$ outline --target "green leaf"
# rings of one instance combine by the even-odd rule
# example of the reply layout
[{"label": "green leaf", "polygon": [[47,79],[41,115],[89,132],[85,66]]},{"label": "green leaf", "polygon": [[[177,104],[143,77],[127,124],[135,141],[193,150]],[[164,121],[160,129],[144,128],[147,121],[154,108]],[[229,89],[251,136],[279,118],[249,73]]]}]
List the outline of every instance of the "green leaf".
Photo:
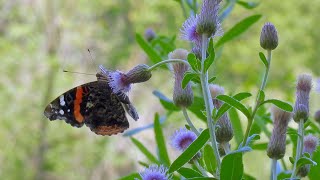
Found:
[{"label": "green leaf", "polygon": [[243,113],[247,118],[250,118],[250,113],[246,107],[239,101],[232,97],[225,95],[220,95],[216,97],[218,99],[237,109]]},{"label": "green leaf", "polygon": [[152,162],[158,164],[159,164],[159,162],[155,156],[139,141],[136,139],[132,137],[131,140],[137,147],[147,158],[148,159]]},{"label": "green leaf", "polygon": [[220,179],[225,180],[233,180],[237,179],[238,180],[242,179],[243,173],[243,167],[242,152],[238,152],[236,153],[231,153],[225,156],[222,161],[221,166],[221,168]]},{"label": "green leaf", "polygon": [[149,45],[150,44],[146,42],[140,34],[136,34],[136,40],[139,45],[145,52],[148,56],[151,61],[155,64],[161,61],[162,61],[162,59],[160,55]]},{"label": "green leaf", "polygon": [[122,177],[119,179],[117,180],[131,180],[136,178],[140,179],[142,177],[138,174],[140,173],[132,173],[132,174]]},{"label": "green leaf", "polygon": [[311,165],[315,165],[313,166],[317,165],[317,163],[311,159],[306,157],[302,157],[298,160],[297,165],[297,169],[298,169],[303,166],[306,165],[310,164]]},{"label": "green leaf", "polygon": [[146,168],[150,165],[149,164],[142,161],[138,161],[138,165],[139,164],[144,167]]},{"label": "green leaf", "polygon": [[204,148],[203,157],[206,167],[207,171],[208,171],[212,174],[216,173],[215,172],[216,166],[216,162],[214,152],[211,146],[207,144]]},{"label": "green leaf", "polygon": [[259,56],[261,61],[262,61],[266,68],[267,68],[269,63],[266,58],[265,55],[261,52],[259,52]]},{"label": "green leaf", "polygon": [[214,61],[215,57],[215,53],[213,45],[213,41],[211,37],[210,40],[208,48],[209,56],[205,59],[204,64],[204,72],[208,72],[207,71]]},{"label": "green leaf", "polygon": [[176,106],[173,102],[173,101],[168,98],[163,94],[159,91],[155,90],[157,91],[153,91],[153,94],[157,97],[159,98],[160,102],[165,109],[171,111],[180,111],[180,108]]},{"label": "green leaf", "polygon": [[260,90],[259,93],[259,97],[258,98],[259,102],[264,102],[265,98],[265,94],[263,90]]},{"label": "green leaf", "polygon": [[247,2],[238,0],[237,3],[245,8],[250,9],[256,8],[259,4],[259,2]]},{"label": "green leaf", "polygon": [[294,164],[295,160],[293,157],[289,157],[289,161],[293,164]]},{"label": "green leaf", "polygon": [[211,78],[208,80],[208,83],[212,83],[216,78],[215,76]]},{"label": "green leaf", "polygon": [[165,141],[163,134],[161,125],[159,120],[159,116],[156,112],[154,122],[154,131],[155,135],[156,143],[158,147],[159,155],[160,162],[167,166],[171,165],[170,164],[170,160],[168,155],[166,146]]},{"label": "green leaf", "polygon": [[188,178],[188,180],[218,180],[216,178],[210,177],[196,177],[192,178]]},{"label": "green leaf", "polygon": [[282,101],[275,99],[271,99],[267,100],[260,104],[263,105],[261,104],[271,103],[283,110],[285,111],[292,112],[293,110],[293,108],[290,104],[283,101]]},{"label": "green leaf", "polygon": [[210,136],[209,131],[207,128],[206,130],[202,131],[199,137],[192,143],[189,146],[171,165],[169,169],[169,173],[171,173],[179,169],[196,155],[201,148],[205,145],[208,140]]},{"label": "green leaf", "polygon": [[223,37],[219,39],[220,40],[216,43],[215,47],[218,47],[231,40],[237,37],[247,30],[250,27],[261,18],[262,15],[253,15],[244,19],[238,23],[228,31],[225,33]]},{"label": "green leaf", "polygon": [[[316,165],[318,166],[311,166],[310,172],[308,174],[309,179],[312,180],[317,180],[319,179],[320,165]],[[320,164],[320,148],[317,149],[319,150],[317,150],[313,153],[313,157],[314,161],[318,164]]]},{"label": "green leaf", "polygon": [[192,105],[188,107],[188,111],[189,110],[193,113],[200,119],[205,122],[206,122],[206,117],[202,112],[205,108],[205,106],[204,101],[202,97],[199,97],[195,96]]},{"label": "green leaf", "polygon": [[268,142],[266,143],[257,143],[253,145],[252,146],[253,149],[256,150],[266,150],[268,146],[269,143]]},{"label": "green leaf", "polygon": [[258,140],[260,139],[260,135],[258,134],[253,134],[249,137],[248,138],[246,143],[245,146],[249,146],[253,141]]},{"label": "green leaf", "polygon": [[237,144],[237,146],[242,142],[243,138],[243,134],[242,125],[241,121],[237,112],[234,108],[231,108],[229,111],[230,120],[231,120],[234,131],[234,137]]},{"label": "green leaf", "polygon": [[185,178],[189,179],[190,178],[199,177],[203,177],[200,173],[192,169],[188,168],[181,167],[179,170],[177,170],[179,174],[180,174]]},{"label": "green leaf", "polygon": [[182,82],[182,88],[184,89],[191,80],[199,78],[199,75],[196,73],[186,72],[184,75]]},{"label": "green leaf", "polygon": [[[222,105],[219,109],[215,118],[215,119],[219,119],[223,114],[229,110],[232,106],[229,106],[231,105],[225,103],[225,104]],[[239,93],[233,96],[233,98],[239,101],[240,101],[251,96],[251,94],[246,92],[241,92],[243,93]]]},{"label": "green leaf", "polygon": [[197,59],[195,55],[196,54],[190,53],[189,53],[187,58],[188,62],[193,70],[193,71],[198,72],[200,69],[201,68],[201,64],[200,60]]}]

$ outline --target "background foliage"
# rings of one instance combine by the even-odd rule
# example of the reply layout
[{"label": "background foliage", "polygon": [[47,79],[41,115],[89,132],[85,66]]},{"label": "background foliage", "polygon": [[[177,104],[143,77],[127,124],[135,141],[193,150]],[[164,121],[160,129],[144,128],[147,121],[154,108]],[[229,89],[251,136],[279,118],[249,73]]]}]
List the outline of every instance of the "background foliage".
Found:
[{"label": "background foliage", "polygon": [[[98,137],[86,128],[76,129],[61,122],[50,123],[43,116],[43,109],[49,101],[72,87],[95,79],[95,77],[62,73],[62,68],[74,71],[95,73],[98,63],[113,69],[127,70],[139,63],[150,63],[135,41],[135,33],[143,34],[145,28],[152,27],[158,35],[175,36],[179,37],[179,29],[184,20],[179,4],[174,1],[139,0],[133,1],[124,0],[114,1],[77,1],[13,0],[15,1],[0,1],[0,57],[1,61],[0,72],[0,108],[2,112],[0,116],[0,179],[67,179],[101,179],[107,177],[114,179],[142,168],[136,160],[145,160],[144,156],[138,151],[129,138],[119,135],[112,137]],[[244,34],[225,45],[221,57],[212,70],[217,77],[216,83],[223,85],[230,93],[247,91],[256,92],[263,67],[258,59],[260,30],[264,22],[270,21],[276,26],[280,35],[279,47],[273,54],[273,60],[266,93],[290,102],[294,101],[294,83],[296,75],[302,72],[308,72],[319,77],[319,46],[320,36],[317,29],[320,4],[294,0],[285,2],[269,1],[254,1],[260,3],[257,8],[249,10],[235,4],[234,10],[222,26],[227,30],[242,19],[253,14],[263,14],[263,18]],[[153,123],[155,111],[164,114],[164,110],[155,96],[151,92],[157,88],[171,98],[173,81],[168,71],[158,70],[149,82],[135,86],[130,95],[141,117],[138,122],[130,121],[131,128],[138,127]],[[244,156],[246,172],[255,177],[269,177],[269,160],[264,151],[255,151]],[[164,122],[164,134],[167,139],[172,132],[183,124],[181,113],[175,113]],[[151,128],[134,136],[144,143],[151,151],[156,152]],[[313,92],[311,100],[311,113],[320,108],[318,104],[319,96]],[[188,48],[189,44],[177,38],[176,46]],[[168,148],[171,157],[177,157],[177,153]],[[93,61],[87,51],[88,47],[92,51]],[[245,120],[241,126],[245,128]],[[257,158],[262,161],[256,163]]]}]

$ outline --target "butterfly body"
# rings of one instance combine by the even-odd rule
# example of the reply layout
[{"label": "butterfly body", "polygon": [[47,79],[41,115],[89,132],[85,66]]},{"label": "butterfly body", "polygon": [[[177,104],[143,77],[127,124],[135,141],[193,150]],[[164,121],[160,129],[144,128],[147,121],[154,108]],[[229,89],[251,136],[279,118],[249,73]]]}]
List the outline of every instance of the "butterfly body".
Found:
[{"label": "butterfly body", "polygon": [[108,85],[107,77],[98,72],[97,76],[98,80],[84,84],[69,90],[51,102],[45,109],[44,114],[50,121],[58,119],[62,120],[74,127],[80,128],[85,124],[92,131],[99,135],[112,135],[120,133],[129,128],[129,123],[124,110],[129,110],[129,114],[136,120],[139,118],[134,108],[131,104],[128,97],[124,94],[117,94],[113,93],[112,88]]}]

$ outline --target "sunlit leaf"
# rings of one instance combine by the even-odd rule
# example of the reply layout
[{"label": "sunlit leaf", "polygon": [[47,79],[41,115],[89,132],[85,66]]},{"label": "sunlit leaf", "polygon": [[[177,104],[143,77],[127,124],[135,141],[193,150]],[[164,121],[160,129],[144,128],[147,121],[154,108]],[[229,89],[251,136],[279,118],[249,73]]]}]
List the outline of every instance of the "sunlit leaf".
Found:
[{"label": "sunlit leaf", "polygon": [[158,164],[159,162],[155,156],[139,141],[136,139],[132,137],[131,140],[136,146],[147,158],[148,159],[152,162]]},{"label": "sunlit leaf", "polygon": [[275,104],[274,105],[285,111],[292,112],[293,110],[293,108],[290,104],[280,100],[274,99],[269,99],[265,101],[260,105],[264,104],[269,103]]},{"label": "sunlit leaf", "polygon": [[239,101],[232,97],[225,95],[220,95],[216,97],[218,99],[239,110],[240,111],[248,118],[251,116],[250,113],[246,107]]},{"label": "sunlit leaf", "polygon": [[170,164],[170,161],[167,150],[166,145],[166,143],[163,135],[162,128],[160,123],[159,116],[160,115],[156,114],[154,120],[154,130],[156,143],[158,147],[159,154],[159,158],[161,162],[162,163],[167,166],[171,165]]},{"label": "sunlit leaf", "polygon": [[136,40],[139,45],[144,51],[148,56],[151,61],[155,64],[161,61],[162,61],[162,59],[160,55],[147,43],[149,42],[146,42],[140,34],[136,34]]},{"label": "sunlit leaf", "polygon": [[243,162],[242,157],[243,153],[241,152],[237,152],[235,153],[231,153],[226,155],[223,159],[221,164],[221,168],[220,179],[227,180],[229,180],[242,179],[243,173]]}]

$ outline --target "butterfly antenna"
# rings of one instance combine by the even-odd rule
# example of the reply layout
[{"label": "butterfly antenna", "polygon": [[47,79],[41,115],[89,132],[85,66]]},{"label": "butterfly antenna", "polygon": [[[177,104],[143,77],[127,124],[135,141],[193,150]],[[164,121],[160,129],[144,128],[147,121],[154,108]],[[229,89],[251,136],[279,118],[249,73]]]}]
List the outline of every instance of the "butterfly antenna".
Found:
[{"label": "butterfly antenna", "polygon": [[97,74],[88,73],[78,72],[74,71],[70,71],[63,69],[63,72],[67,73],[80,74],[87,75],[91,75],[95,76]]}]

